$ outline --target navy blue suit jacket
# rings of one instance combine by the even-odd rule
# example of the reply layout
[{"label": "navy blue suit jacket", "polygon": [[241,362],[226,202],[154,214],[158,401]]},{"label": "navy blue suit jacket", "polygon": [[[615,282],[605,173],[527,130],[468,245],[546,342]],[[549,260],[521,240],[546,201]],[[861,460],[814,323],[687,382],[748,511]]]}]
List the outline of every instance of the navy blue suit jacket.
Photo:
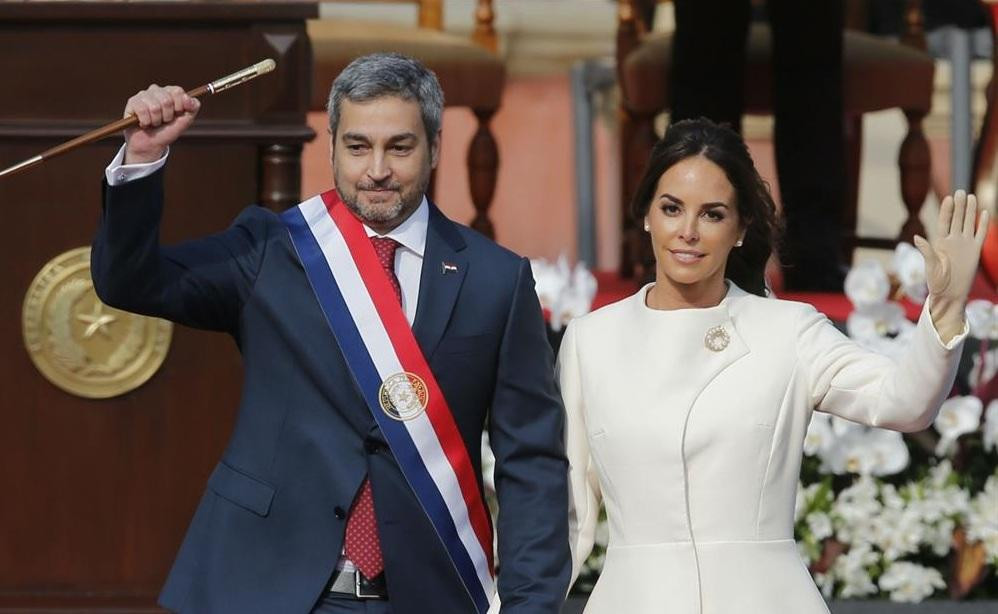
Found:
[{"label": "navy blue suit jacket", "polygon": [[[238,419],[223,456],[213,472],[159,599],[164,607],[179,612],[307,614],[324,590],[342,550],[346,511],[364,477],[370,475],[392,609],[397,614],[468,614],[475,609],[353,382],[285,230],[275,214],[261,207],[248,208],[222,233],[170,247],[159,246],[158,234],[163,201],[162,170],[148,177],[105,190],[104,206],[92,253],[92,273],[98,297],[113,307],[233,335],[242,353],[245,373]],[[567,530],[567,464],[563,448],[563,411],[552,373],[552,359],[528,262],[446,217],[432,204],[413,331],[444,393],[479,475],[481,431],[487,426],[497,460],[499,589],[505,612],[557,613],[568,587],[570,564]],[[458,272],[443,274],[441,262],[457,264]]]}]

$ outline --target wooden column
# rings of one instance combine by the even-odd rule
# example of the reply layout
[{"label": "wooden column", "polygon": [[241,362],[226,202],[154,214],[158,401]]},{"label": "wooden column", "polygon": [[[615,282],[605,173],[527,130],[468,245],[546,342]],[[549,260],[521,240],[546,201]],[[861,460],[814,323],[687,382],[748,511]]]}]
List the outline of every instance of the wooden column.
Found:
[{"label": "wooden column", "polygon": [[911,243],[915,234],[925,237],[925,230],[919,218],[920,212],[929,191],[931,166],[930,151],[922,127],[922,121],[926,112],[905,110],[904,114],[908,125],[908,131],[900,147],[899,159],[902,199],[907,210],[908,216],[897,239]]},{"label": "wooden column", "polygon": [[275,211],[282,211],[299,203],[301,199],[301,154],[303,148],[301,144],[273,144],[262,147],[261,154],[261,176],[258,203]]},{"label": "wooden column", "polygon": [[478,120],[478,128],[470,144],[467,158],[470,189],[475,215],[470,226],[490,238],[495,238],[494,228],[488,214],[496,186],[499,161],[498,147],[490,128],[489,123],[496,109],[471,109]]}]

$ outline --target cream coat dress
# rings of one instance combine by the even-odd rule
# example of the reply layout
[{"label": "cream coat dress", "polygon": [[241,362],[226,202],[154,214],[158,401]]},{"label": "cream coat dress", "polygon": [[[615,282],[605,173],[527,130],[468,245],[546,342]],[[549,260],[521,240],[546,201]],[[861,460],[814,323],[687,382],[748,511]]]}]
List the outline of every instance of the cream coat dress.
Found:
[{"label": "cream coat dress", "polygon": [[633,296],[570,322],[559,355],[559,376],[567,414],[566,437],[572,495],[571,530],[575,577],[592,548],[600,501],[606,504],[610,535],[603,570],[585,610],[586,614],[824,614],[829,612],[799,556],[793,537],[794,509],[804,438],[813,409],[861,423],[906,431],[922,430],[932,422],[955,377],[960,345],[967,330],[944,346],[924,309],[911,345],[899,362],[860,348],[809,305],[754,296],[732,285],[717,307],[661,311],[645,306],[646,286]]}]

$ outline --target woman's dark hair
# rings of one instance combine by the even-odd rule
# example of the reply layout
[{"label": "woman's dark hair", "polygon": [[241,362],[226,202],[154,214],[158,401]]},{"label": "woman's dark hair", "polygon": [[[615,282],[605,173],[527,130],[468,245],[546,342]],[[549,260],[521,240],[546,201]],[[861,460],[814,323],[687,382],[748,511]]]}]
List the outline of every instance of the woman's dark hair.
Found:
[{"label": "woman's dark hair", "polygon": [[724,275],[746,291],[766,297],[765,270],[766,264],[776,245],[781,228],[773,199],[767,184],[760,176],[754,165],[746,144],[740,135],[726,125],[717,124],[705,118],[678,121],[669,126],[664,136],[653,148],[646,170],[640,181],[631,204],[634,221],[640,224],[647,213],[655,194],[659,179],[668,169],[685,159],[701,155],[721,168],[734,189],[737,209],[742,227],[747,229],[742,247],[731,250]]}]

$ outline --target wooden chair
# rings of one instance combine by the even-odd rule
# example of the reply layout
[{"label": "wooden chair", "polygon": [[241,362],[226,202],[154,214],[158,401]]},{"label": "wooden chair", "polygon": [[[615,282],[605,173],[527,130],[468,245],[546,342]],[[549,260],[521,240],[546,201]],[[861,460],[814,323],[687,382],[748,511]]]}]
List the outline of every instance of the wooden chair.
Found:
[{"label": "wooden chair", "polygon": [[499,108],[505,79],[505,66],[496,54],[497,38],[493,25],[494,17],[491,0],[477,0],[474,30],[470,38],[443,32],[443,13],[442,0],[385,0],[419,4],[418,25],[410,27],[381,23],[333,19],[312,20],[308,22],[308,32],[313,46],[314,64],[311,110],[325,110],[330,87],[336,76],[355,58],[370,53],[395,51],[417,58],[436,73],[444,92],[446,106],[469,107],[478,121],[478,129],[470,144],[467,157],[471,198],[476,212],[470,226],[490,237],[494,237],[494,229],[488,215],[496,184],[499,159],[497,146],[488,123]]},{"label": "wooden chair", "polygon": [[[924,34],[918,0],[907,0],[905,15],[906,31],[900,44],[850,29],[845,30],[843,44],[843,76],[848,185],[842,211],[842,250],[846,261],[851,261],[852,250],[857,246],[891,248],[900,240],[911,241],[914,234],[924,232],[918,216],[930,186],[930,154],[921,123],[931,106],[934,70],[933,59],[925,52]],[[642,272],[644,264],[653,261],[643,234],[629,218],[628,205],[656,139],[653,124],[655,117],[668,109],[672,43],[672,34],[649,33],[639,14],[639,0],[618,0],[618,20],[616,50],[618,78],[621,90],[621,131],[623,227],[621,274],[626,277]],[[899,107],[905,115],[908,130],[899,151],[902,198],[909,215],[896,239],[857,237],[856,229],[863,113]],[[768,26],[752,24],[747,41],[745,91],[745,114],[770,115],[772,107],[771,43]]]}]

